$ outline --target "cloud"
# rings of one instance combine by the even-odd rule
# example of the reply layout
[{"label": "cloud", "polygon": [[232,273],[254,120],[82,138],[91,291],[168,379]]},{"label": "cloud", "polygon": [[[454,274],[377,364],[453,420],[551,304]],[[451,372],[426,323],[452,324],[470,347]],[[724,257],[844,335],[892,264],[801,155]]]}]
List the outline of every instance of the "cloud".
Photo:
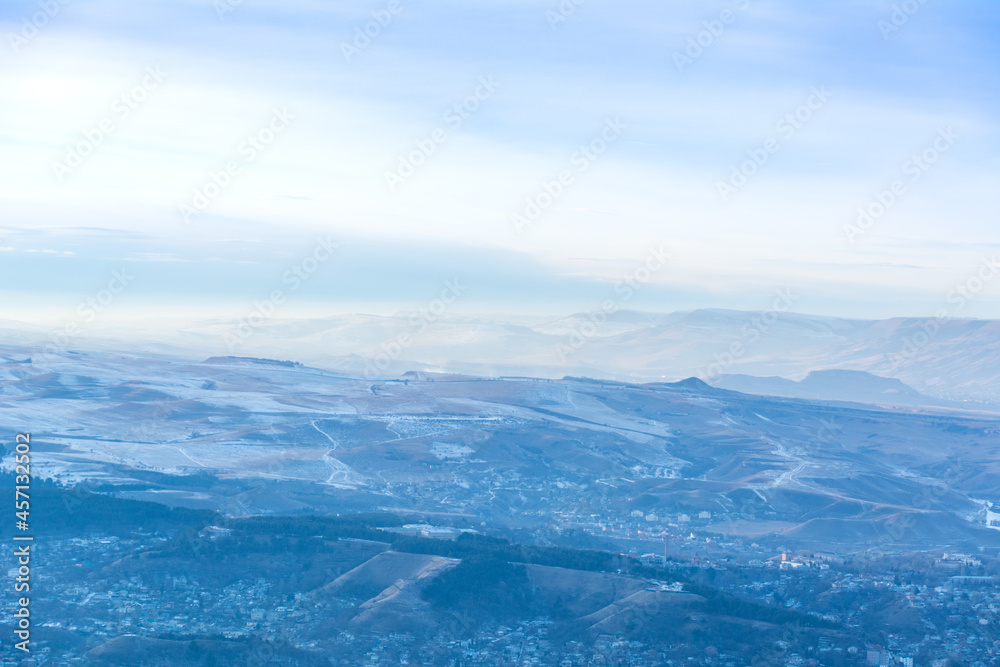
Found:
[{"label": "cloud", "polygon": [[[884,40],[876,23],[891,11],[892,2],[817,2],[807,7],[757,0],[704,46],[691,66],[679,72],[673,59],[732,3],[634,3],[626,13],[611,3],[585,3],[555,27],[545,18],[556,2],[404,3],[404,9],[350,61],[341,52],[380,5],[314,1],[241,3],[221,21],[208,2],[98,0],[70,4],[0,72],[0,176],[9,247],[51,248],[72,262],[21,268],[52,273],[19,282],[26,291],[70,289],[81,275],[95,282],[120,261],[157,265],[145,290],[228,299],[264,287],[320,233],[356,241],[376,278],[328,285],[331,297],[389,301],[437,280],[440,266],[459,266],[487,287],[472,299],[588,304],[618,271],[656,242],[677,248],[677,261],[662,286],[662,306],[698,298],[748,308],[767,286],[794,284],[863,309],[896,309],[901,293],[933,295],[948,287],[953,268],[1000,239],[995,224],[999,141],[996,60],[1000,8],[927,4],[903,29]],[[859,243],[849,246],[840,230],[931,141],[939,125],[956,126],[962,137]],[[629,126],[624,136],[584,170],[526,234],[515,234],[509,218],[592,142],[607,118],[620,116]],[[782,142],[730,201],[720,202],[716,188],[772,136]],[[235,159],[241,169],[188,225],[177,210]],[[447,136],[395,193],[384,179],[439,127]],[[115,125],[62,184],[51,169],[108,117]],[[264,130],[275,106],[287,106],[296,116],[287,130],[248,161],[240,146]],[[163,83],[122,119],[112,109],[152,65],[169,73]],[[833,97],[787,139],[776,126],[805,103],[813,86],[827,86]],[[501,85],[457,126],[445,119],[488,74]],[[0,28],[16,31],[31,2],[11,6]],[[407,246],[442,260],[441,265],[396,256]],[[171,272],[182,265],[195,279]],[[912,266],[929,267],[914,279]]]}]

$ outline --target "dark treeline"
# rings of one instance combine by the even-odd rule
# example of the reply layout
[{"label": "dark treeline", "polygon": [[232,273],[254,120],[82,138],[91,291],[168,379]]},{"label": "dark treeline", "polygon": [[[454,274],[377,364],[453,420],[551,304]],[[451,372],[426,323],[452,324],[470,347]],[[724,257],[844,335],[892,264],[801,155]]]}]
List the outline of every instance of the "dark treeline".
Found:
[{"label": "dark treeline", "polygon": [[[363,539],[387,543],[396,551],[444,556],[458,559],[471,558],[538,564],[579,570],[613,572],[672,580],[678,578],[667,570],[644,566],[634,559],[609,552],[568,548],[517,544],[504,539],[464,532],[454,541],[399,534],[381,529],[402,526],[406,522],[399,516],[383,512],[334,516],[263,516],[227,518],[215,511],[172,507],[153,502],[117,498],[76,488],[67,488],[48,480],[35,480],[30,489],[32,520],[39,530],[47,532],[79,532],[82,537],[97,531],[120,535],[139,529],[147,532],[183,530],[188,537],[209,525],[216,525],[233,530],[235,536],[247,536],[260,540],[269,536],[334,539],[346,538]],[[203,545],[210,551],[217,550]]]},{"label": "dark treeline", "polygon": [[466,558],[454,567],[438,575],[421,593],[422,597],[440,610],[446,610],[460,616],[473,617],[485,616],[498,621],[511,621],[531,616],[532,607],[532,587],[523,565],[513,564],[500,558]]},{"label": "dark treeline", "polygon": [[767,606],[731,595],[712,587],[699,584],[687,583],[684,590],[706,598],[706,611],[714,614],[723,615],[781,625],[793,625],[820,628],[839,628],[838,624],[797,611],[778,607]]},{"label": "dark treeline", "polygon": [[340,517],[254,517],[228,520],[220,524],[240,534],[256,536],[275,535],[307,537],[364,539],[387,543],[394,551],[441,556],[458,559],[497,560],[518,563],[527,563],[598,572],[614,572],[672,580],[678,577],[666,570],[644,566],[635,559],[615,553],[567,548],[516,544],[504,539],[472,533],[463,533],[455,540],[450,540],[404,535],[379,529],[402,526],[402,520],[395,515],[374,513],[351,515]]},{"label": "dark treeline", "polygon": [[89,537],[95,532],[103,532],[110,535],[125,536],[139,530],[146,532],[165,531],[194,526],[200,528],[219,519],[219,514],[210,510],[199,510],[184,508],[172,508],[158,503],[115,498],[77,488],[66,488],[50,480],[33,479],[28,491],[30,506],[30,529],[35,534],[75,533],[80,537]]}]

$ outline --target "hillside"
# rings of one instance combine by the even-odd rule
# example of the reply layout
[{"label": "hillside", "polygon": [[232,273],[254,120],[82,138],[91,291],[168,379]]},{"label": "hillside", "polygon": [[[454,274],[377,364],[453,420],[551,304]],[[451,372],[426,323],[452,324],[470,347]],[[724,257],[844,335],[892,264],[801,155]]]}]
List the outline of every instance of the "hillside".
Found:
[{"label": "hillside", "polygon": [[[677,383],[629,384],[581,379],[487,379],[427,374],[377,380],[346,376],[312,368],[215,359],[210,363],[98,354],[68,355],[45,364],[6,364],[0,400],[0,421],[11,432],[32,424],[36,467],[46,475],[115,490],[125,497],[239,514],[386,510],[460,528],[503,527],[556,537],[568,528],[580,545],[628,542],[684,523],[733,535],[771,525],[770,534],[819,543],[836,537],[846,550],[880,544],[932,547],[996,541],[1000,532],[987,529],[985,502],[1000,496],[1000,420],[990,414],[931,408],[895,408],[743,394],[712,387],[696,379]],[[927,513],[937,513],[936,530],[917,529]],[[859,521],[866,531],[848,529]]]}]

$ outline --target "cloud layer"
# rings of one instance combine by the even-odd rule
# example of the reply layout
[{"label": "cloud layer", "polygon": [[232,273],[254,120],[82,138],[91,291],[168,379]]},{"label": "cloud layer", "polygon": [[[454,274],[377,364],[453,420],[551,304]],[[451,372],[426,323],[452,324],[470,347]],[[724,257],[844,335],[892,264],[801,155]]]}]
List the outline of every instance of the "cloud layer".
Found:
[{"label": "cloud layer", "polygon": [[[344,241],[338,256],[298,298],[321,310],[364,304],[371,310],[421,300],[447,277],[468,282],[469,307],[564,311],[601,302],[604,290],[639,265],[650,247],[669,247],[673,263],[652,277],[639,306],[659,310],[709,306],[755,309],[778,286],[798,289],[803,311],[874,317],[931,313],[956,281],[965,280],[998,245],[997,35],[1000,9],[995,3],[775,2],[738,0],[729,3],[489,2],[146,2],[100,1],[5,4],[1,21],[0,120],[3,292],[14,303],[67,307],[125,265],[136,271],[128,308],[157,302],[167,309],[211,301],[238,310],[269,288],[322,235]],[[987,286],[967,314],[1000,317],[996,288]],[[611,142],[602,133],[610,121],[624,128]],[[512,216],[528,214],[531,224],[517,228]],[[955,138],[942,151],[941,131]]]}]

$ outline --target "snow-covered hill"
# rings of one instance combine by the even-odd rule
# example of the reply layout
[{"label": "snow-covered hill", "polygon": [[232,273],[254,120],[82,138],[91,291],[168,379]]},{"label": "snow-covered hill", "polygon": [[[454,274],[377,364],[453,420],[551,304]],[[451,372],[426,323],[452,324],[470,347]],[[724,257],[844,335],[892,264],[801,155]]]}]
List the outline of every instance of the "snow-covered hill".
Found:
[{"label": "snow-covered hill", "polygon": [[[1000,539],[999,531],[987,530],[984,500],[1000,500],[1000,415],[941,408],[898,408],[751,395],[719,389],[694,378],[676,383],[629,384],[593,379],[483,378],[422,373],[364,378],[279,361],[218,357],[200,360],[108,352],[68,353],[28,362],[30,350],[7,346],[0,370],[0,427],[9,433],[32,432],[34,474],[90,484],[127,484],[131,496],[193,506],[217,507],[233,513],[371,510],[438,513],[543,530],[576,525],[585,531],[627,525],[637,511],[654,532],[670,522],[693,521],[718,532],[772,532],[806,542],[844,542],[847,549],[886,543],[914,546],[966,544],[970,541]],[[180,482],[163,474],[192,476]]]}]

